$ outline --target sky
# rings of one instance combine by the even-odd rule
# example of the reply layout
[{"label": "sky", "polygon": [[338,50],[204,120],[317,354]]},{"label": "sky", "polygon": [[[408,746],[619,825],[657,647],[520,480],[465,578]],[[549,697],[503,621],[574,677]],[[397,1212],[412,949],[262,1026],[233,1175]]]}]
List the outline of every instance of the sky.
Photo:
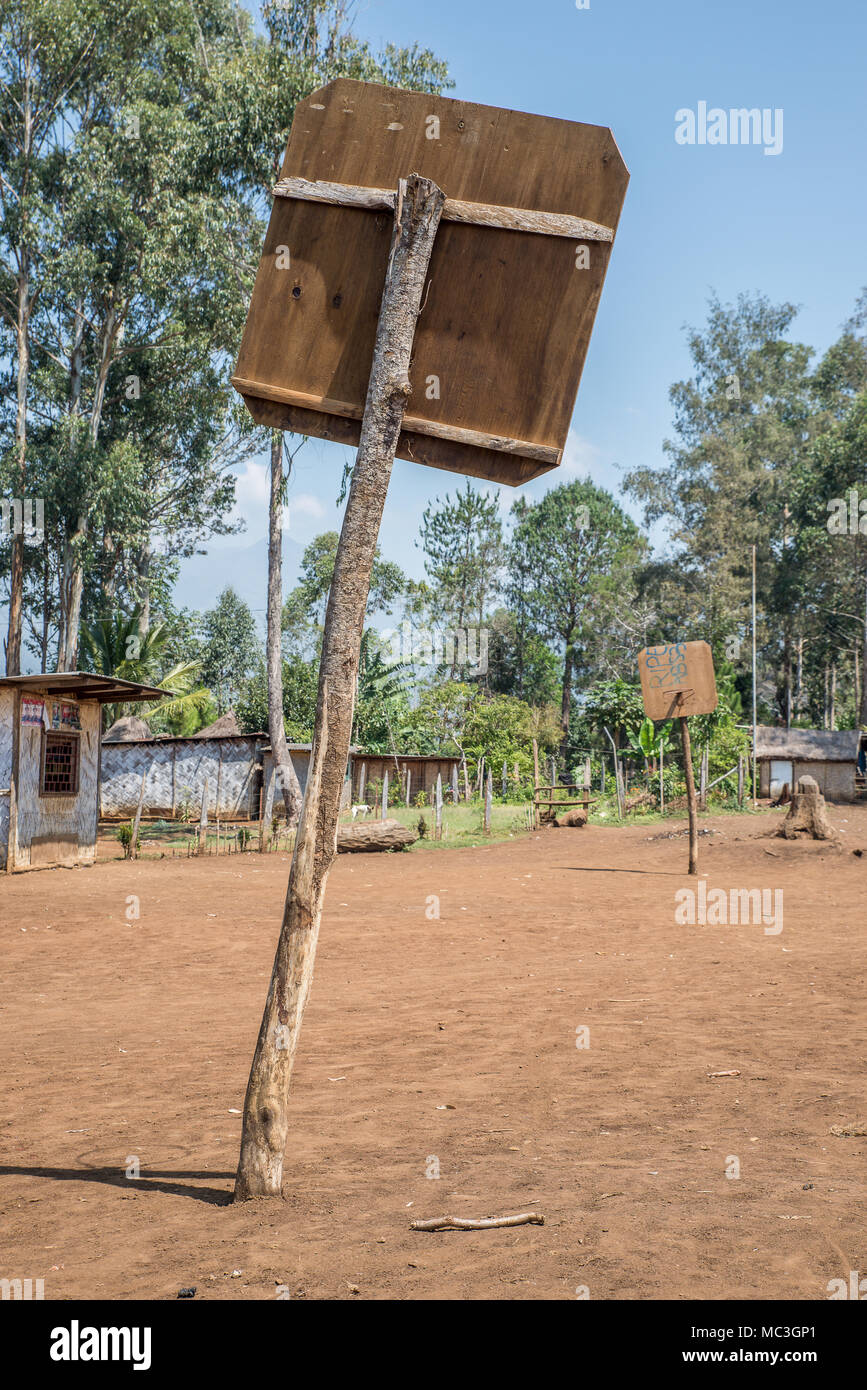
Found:
[{"label": "sky", "polygon": [[[631,176],[562,465],[521,490],[532,499],[563,481],[582,476],[613,491],[639,523],[641,511],[620,492],[623,474],[634,467],[663,465],[663,443],[673,430],[668,388],[691,372],[684,326],[702,326],[710,293],[729,303],[744,291],[801,306],[792,334],[821,353],[835,340],[867,281],[867,187],[863,155],[867,116],[867,7],[862,0],[729,0],[726,4],[695,0],[592,0],[582,9],[572,0],[358,0],[354,28],[376,48],[417,42],[448,62],[456,86],[447,96],[611,127]],[[237,513],[247,524],[243,535],[209,542],[209,555],[184,561],[175,597],[179,605],[209,607],[224,584],[231,583],[263,620],[267,563],[267,459],[262,455],[237,471]],[[339,529],[342,510],[335,505],[348,449],[310,439],[293,466],[284,536],[284,588],[294,584],[303,547],[320,531]],[[462,485],[458,476],[396,460],[381,530],[381,553],[420,579],[424,556],[414,543],[426,502]],[[676,114],[711,107],[782,111],[768,131],[783,148],[766,155],[763,145],[679,144]],[[492,486],[505,515],[518,493],[512,488]]]}]

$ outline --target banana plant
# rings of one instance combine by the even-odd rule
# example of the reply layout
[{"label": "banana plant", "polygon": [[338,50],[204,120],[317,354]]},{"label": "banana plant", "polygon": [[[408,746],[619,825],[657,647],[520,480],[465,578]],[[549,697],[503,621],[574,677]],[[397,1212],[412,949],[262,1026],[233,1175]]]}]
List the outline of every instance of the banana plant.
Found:
[{"label": "banana plant", "polygon": [[657,730],[652,719],[645,718],[637,731],[626,730],[630,747],[621,751],[621,756],[627,756],[632,752],[644,757],[646,776],[649,780],[650,763],[659,759],[668,748],[672,725],[671,721],[666,722]]}]

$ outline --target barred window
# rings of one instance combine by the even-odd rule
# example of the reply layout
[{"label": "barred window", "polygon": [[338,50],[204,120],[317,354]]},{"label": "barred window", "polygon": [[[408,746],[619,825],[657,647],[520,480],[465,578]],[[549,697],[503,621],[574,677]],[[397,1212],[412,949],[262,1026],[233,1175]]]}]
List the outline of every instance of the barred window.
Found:
[{"label": "barred window", "polygon": [[78,794],[79,776],[79,737],[78,733],[43,731],[42,764],[40,794],[44,796],[73,795]]}]

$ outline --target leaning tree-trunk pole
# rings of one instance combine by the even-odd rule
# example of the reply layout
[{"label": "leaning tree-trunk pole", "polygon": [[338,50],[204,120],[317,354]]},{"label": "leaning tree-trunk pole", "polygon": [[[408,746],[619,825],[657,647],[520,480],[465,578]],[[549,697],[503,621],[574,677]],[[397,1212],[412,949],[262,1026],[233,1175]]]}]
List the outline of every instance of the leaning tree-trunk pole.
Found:
[{"label": "leaning tree-trunk pole", "polygon": [[322,647],[311,767],[290,873],[283,918],[270,984],[246,1093],[235,1201],[281,1194],[283,1162],[289,1127],[288,1098],[291,1075],[305,1005],[309,994],[327,876],[335,855],[339,810],[350,744],[363,621],[383,509],[410,385],[408,374],[421,297],[444,201],[444,193],[432,182],[414,174],[398,184],[392,239],[358,451],[329,593]]},{"label": "leaning tree-trunk pole", "polygon": [[679,720],[682,740],[689,823],[689,875],[696,875],[698,871],[698,839],[696,793],[692,761],[690,737],[687,718],[680,715]]},{"label": "leaning tree-trunk pole", "polygon": [[266,655],[267,673],[268,733],[278,785],[282,792],[288,827],[297,825],[301,813],[302,793],[286,741],[283,714],[282,651],[282,575],[283,437],[282,431],[274,430],[271,436],[268,567]]}]

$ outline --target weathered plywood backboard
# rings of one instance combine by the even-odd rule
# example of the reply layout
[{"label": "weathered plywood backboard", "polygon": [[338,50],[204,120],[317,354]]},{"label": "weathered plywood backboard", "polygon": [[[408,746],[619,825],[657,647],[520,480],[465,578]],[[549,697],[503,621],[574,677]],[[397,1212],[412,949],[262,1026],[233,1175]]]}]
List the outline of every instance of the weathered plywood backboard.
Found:
[{"label": "weathered plywood backboard", "polygon": [[[416,334],[411,376],[413,387],[396,455],[414,462],[517,485],[560,463],[629,176],[610,130],[340,78],[297,105],[281,176],[393,191],[401,178],[416,172],[436,182],[451,200],[579,217],[611,231],[608,241],[442,220]],[[233,382],[258,423],[352,444],[358,443],[393,225],[392,211],[324,204],[277,196],[274,203]],[[475,432],[470,442],[453,438],[455,430]]]},{"label": "weathered plywood backboard", "polygon": [[637,655],[645,714],[653,720],[663,720],[678,716],[689,716],[714,712],[718,702],[712,654],[709,644],[703,641],[658,645],[644,649]]}]

